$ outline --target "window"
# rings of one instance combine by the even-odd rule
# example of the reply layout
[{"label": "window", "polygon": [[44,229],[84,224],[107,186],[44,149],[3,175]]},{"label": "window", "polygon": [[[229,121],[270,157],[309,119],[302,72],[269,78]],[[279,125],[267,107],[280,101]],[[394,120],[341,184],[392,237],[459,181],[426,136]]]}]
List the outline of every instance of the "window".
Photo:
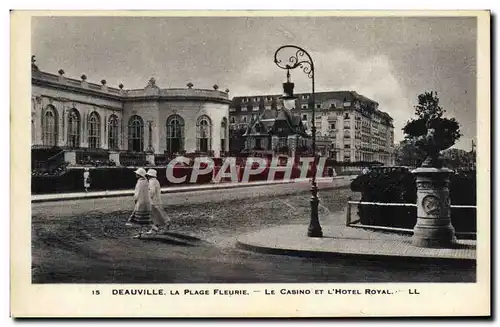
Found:
[{"label": "window", "polygon": [[241,111],[247,111],[247,107],[241,107]]},{"label": "window", "polygon": [[235,123],[235,117],[234,116],[230,118],[230,121],[232,124]]},{"label": "window", "polygon": [[344,131],[344,138],[350,138],[350,132],[348,131]]},{"label": "window", "polygon": [[308,119],[307,114],[303,114],[302,116],[302,120],[305,121],[309,120]]},{"label": "window", "polygon": [[350,117],[348,113],[345,113],[344,115],[344,119],[350,119]]},{"label": "window", "polygon": [[253,111],[259,111],[259,106],[254,106],[253,109]]},{"label": "window", "polygon": [[211,121],[209,117],[205,115],[198,117],[197,126],[197,150],[201,152],[208,152],[212,150],[211,137],[212,139],[212,125]]},{"label": "window", "polygon": [[248,102],[248,99],[247,98],[243,98],[242,101],[244,103]]},{"label": "window", "polygon": [[222,120],[221,124],[220,139],[220,150],[221,152],[225,152],[227,143],[226,145],[227,133],[227,119],[224,117]]},{"label": "window", "polygon": [[112,150],[116,150],[119,148],[118,145],[118,118],[116,115],[112,115],[109,117],[108,124],[108,148]]},{"label": "window", "polygon": [[58,135],[57,130],[58,132],[58,117],[56,109],[52,106],[48,106],[44,114],[42,122],[43,126],[43,144],[47,146],[57,146]]},{"label": "window", "polygon": [[288,146],[288,138],[286,137],[279,137],[278,140],[278,149],[280,149],[284,148]]},{"label": "window", "polygon": [[144,123],[141,117],[137,115],[133,115],[129,120],[128,125],[128,150],[135,152],[142,152],[144,148]]},{"label": "window", "polygon": [[303,104],[301,107],[303,109],[308,109],[308,105]]},{"label": "window", "polygon": [[333,130],[337,129],[336,128],[336,124],[335,123],[331,123],[330,125],[330,129]]},{"label": "window", "polygon": [[243,116],[243,123],[247,123],[247,117],[245,116]]},{"label": "window", "polygon": [[309,97],[309,95],[302,95],[302,99],[308,99]]},{"label": "window", "polygon": [[176,114],[167,117],[166,128],[166,151],[168,154],[172,154],[180,152],[184,150],[184,121],[182,117]]},{"label": "window", "polygon": [[330,106],[330,108],[335,109],[336,107],[335,103],[331,103]]},{"label": "window", "polygon": [[261,138],[256,138],[255,141],[255,149],[260,149],[258,150],[262,149],[261,140],[262,142]]},{"label": "window", "polygon": [[71,148],[76,148],[80,146],[80,131],[81,133],[80,124],[80,115],[78,111],[74,108],[72,109],[71,109],[68,115],[68,146]]},{"label": "window", "polygon": [[321,104],[317,104],[316,107],[317,109],[321,109]]},{"label": "window", "polygon": [[89,115],[88,122],[88,144],[89,148],[94,149],[96,149],[100,147],[100,118],[98,113],[94,111]]},{"label": "window", "polygon": [[350,144],[344,144],[344,148],[346,149],[350,149]]}]

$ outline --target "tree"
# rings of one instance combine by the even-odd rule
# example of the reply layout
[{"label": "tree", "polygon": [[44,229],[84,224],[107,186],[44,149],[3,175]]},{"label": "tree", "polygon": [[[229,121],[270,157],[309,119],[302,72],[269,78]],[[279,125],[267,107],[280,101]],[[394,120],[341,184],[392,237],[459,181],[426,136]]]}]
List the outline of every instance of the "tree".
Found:
[{"label": "tree", "polygon": [[436,92],[426,92],[418,96],[418,103],[415,107],[415,114],[418,119],[413,119],[407,122],[403,129],[406,141],[413,144],[425,154],[426,159],[423,164],[433,166],[441,166],[442,162],[439,158],[440,151],[444,150],[452,146],[461,136],[459,123],[453,118],[443,118],[445,111],[439,104],[439,99]]},{"label": "tree", "polygon": [[398,145],[395,150],[395,157],[396,165],[401,166],[417,167],[421,165],[421,164],[425,159],[425,153],[416,146],[413,141],[407,140],[403,140]]},{"label": "tree", "polygon": [[445,151],[443,151],[443,158],[446,166],[450,168],[455,170],[460,169],[464,170],[469,170],[474,168],[476,163],[475,153],[466,151],[461,149],[452,148]]}]

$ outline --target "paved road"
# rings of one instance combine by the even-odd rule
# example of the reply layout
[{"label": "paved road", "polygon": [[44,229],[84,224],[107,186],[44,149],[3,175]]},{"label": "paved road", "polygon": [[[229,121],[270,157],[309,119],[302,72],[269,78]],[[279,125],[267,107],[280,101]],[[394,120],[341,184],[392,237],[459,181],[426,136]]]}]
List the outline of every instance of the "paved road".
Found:
[{"label": "paved road", "polygon": [[[263,186],[254,186],[246,188],[238,188],[175,193],[162,195],[163,203],[168,206],[174,206],[204,203],[215,203],[262,197],[270,197],[284,195],[295,194],[310,190],[310,182],[296,182],[298,183],[279,184]],[[88,214],[92,212],[108,213],[125,210],[130,210],[133,204],[131,195],[122,197],[116,197],[96,199],[91,199],[73,200],[61,202],[41,202],[32,204],[32,216],[53,216],[53,217],[73,215]],[[330,181],[322,181],[317,184],[319,189],[329,193],[333,187],[346,186],[350,183],[350,177],[346,177],[341,179],[334,179]],[[322,191],[319,196],[323,196]]]},{"label": "paved road", "polygon": [[[308,183],[242,189],[220,190],[216,192],[198,192],[170,195],[164,200],[168,203],[166,209],[173,220],[172,231],[204,240],[194,246],[176,245],[168,242],[137,240],[130,237],[136,231],[125,228],[124,224],[131,210],[130,198],[114,198],[53,203],[41,203],[33,205],[32,229],[33,281],[39,283],[77,282],[82,283],[177,283],[181,283],[310,282],[414,282],[437,281],[444,282],[475,281],[475,270],[467,267],[421,266],[411,263],[401,264],[348,260],[325,260],[267,255],[242,251],[234,247],[235,238],[242,233],[283,224],[304,224],[308,222],[309,210]],[[320,221],[333,224],[331,212],[342,210],[351,191],[345,188],[321,191]]]}]

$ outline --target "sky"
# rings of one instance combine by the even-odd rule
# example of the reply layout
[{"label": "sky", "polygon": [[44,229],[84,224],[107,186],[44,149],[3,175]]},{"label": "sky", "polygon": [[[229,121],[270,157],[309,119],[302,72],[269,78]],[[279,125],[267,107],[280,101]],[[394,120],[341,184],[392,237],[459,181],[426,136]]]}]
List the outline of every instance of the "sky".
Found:
[{"label": "sky", "polygon": [[[454,117],[459,121],[463,135],[454,147],[470,150],[472,140],[476,141],[476,45],[477,27],[475,17],[35,17],[32,21],[32,54],[36,56],[37,64],[41,70],[54,73],[63,68],[66,76],[76,78],[86,73],[88,81],[98,83],[105,78],[109,86],[117,86],[122,83],[128,88],[144,88],[151,77],[156,78],[156,84],[162,88],[184,88],[189,81],[197,88],[210,89],[216,83],[221,90],[230,89],[229,97],[238,96],[282,93],[282,83],[285,79],[285,71],[274,65],[274,53],[281,45],[292,44],[306,49],[314,61],[316,92],[352,90],[379,102],[379,109],[388,113],[394,118],[396,143],[404,138],[401,128],[413,116],[418,94],[428,91],[436,91],[448,117]],[[299,68],[290,72],[296,93],[311,92],[311,81]]]}]

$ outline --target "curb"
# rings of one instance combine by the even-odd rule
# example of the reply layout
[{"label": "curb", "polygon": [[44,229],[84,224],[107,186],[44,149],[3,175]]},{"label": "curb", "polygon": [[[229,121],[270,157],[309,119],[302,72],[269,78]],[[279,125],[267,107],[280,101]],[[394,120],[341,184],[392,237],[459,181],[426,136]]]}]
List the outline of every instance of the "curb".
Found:
[{"label": "curb", "polygon": [[344,259],[371,261],[383,261],[393,263],[411,263],[434,264],[459,265],[459,266],[470,267],[476,266],[476,259],[462,258],[453,258],[414,256],[409,256],[389,254],[372,254],[336,251],[318,251],[291,249],[272,247],[247,243],[238,240],[236,244],[237,248],[248,251],[265,254],[278,255],[284,255],[298,257],[346,260]]},{"label": "curb", "polygon": [[[173,193],[182,193],[196,191],[207,191],[223,189],[264,186],[297,183],[309,181],[311,179],[296,179],[294,180],[285,181],[265,182],[243,183],[212,184],[191,187],[169,188],[163,188],[161,191],[162,194]],[[64,196],[62,193],[60,197],[55,197],[55,194],[47,195],[51,197],[44,198],[45,195],[39,195],[40,198],[32,198],[31,203],[53,202],[57,202],[71,200],[78,200],[102,198],[109,198],[116,197],[131,196],[134,194],[134,190],[124,190],[122,191],[105,191],[95,192],[95,194],[89,193],[82,193]],[[345,179],[341,176],[339,177],[332,177],[317,179],[318,180],[326,180],[324,181],[339,179]],[[323,189],[335,188],[344,186],[333,186],[324,188]]]}]

